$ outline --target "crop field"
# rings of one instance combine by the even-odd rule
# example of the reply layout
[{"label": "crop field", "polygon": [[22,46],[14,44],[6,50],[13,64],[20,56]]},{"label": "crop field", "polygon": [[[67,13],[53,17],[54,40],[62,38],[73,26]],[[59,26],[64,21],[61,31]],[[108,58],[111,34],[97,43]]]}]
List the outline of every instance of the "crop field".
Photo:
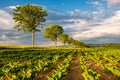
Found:
[{"label": "crop field", "polygon": [[14,48],[0,47],[0,80],[120,80],[120,49],[106,48],[63,48],[58,47],[54,48],[46,47],[48,48],[42,47],[28,48]]}]

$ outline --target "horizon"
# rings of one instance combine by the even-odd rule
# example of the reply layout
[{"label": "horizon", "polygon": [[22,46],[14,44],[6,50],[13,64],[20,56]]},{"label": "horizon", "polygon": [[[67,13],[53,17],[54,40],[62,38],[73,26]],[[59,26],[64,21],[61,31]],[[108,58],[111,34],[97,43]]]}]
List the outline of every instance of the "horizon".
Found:
[{"label": "horizon", "polygon": [[[12,13],[14,8],[19,5],[31,4],[36,5],[40,5],[47,10],[48,14],[45,24],[47,26],[51,24],[58,24],[62,25],[65,32],[67,34],[73,38],[80,41],[84,42],[88,44],[97,44],[118,43],[119,45],[120,41],[120,1],[118,0],[76,0],[78,1],[70,0],[61,0],[57,1],[51,0],[41,0],[37,1],[31,0],[19,0],[21,1],[13,0],[9,0],[6,2],[5,0],[1,0],[0,3],[1,3],[0,8],[0,44],[13,45],[31,45],[31,33],[25,33],[22,31],[18,31],[13,29],[14,24],[15,24],[13,20],[12,21],[13,16]],[[49,45],[49,46],[53,45],[53,42],[43,38],[43,30],[45,29],[42,29],[40,33],[36,32],[35,35],[35,45]],[[60,45],[61,45],[60,41],[59,44]]]}]

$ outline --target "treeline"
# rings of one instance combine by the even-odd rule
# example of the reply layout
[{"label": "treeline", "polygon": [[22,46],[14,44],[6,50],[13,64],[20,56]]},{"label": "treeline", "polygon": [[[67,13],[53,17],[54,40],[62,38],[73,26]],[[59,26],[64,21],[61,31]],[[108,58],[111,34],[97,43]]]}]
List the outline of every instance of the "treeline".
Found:
[{"label": "treeline", "polygon": [[120,44],[104,44],[103,47],[109,48],[120,49]]},{"label": "treeline", "polygon": [[75,47],[87,47],[88,45],[80,41],[76,40],[64,33],[63,33],[59,36],[59,40],[63,43],[64,47],[66,44],[73,45]]},{"label": "treeline", "polygon": [[[46,20],[46,16],[48,15],[47,10],[45,10],[42,6],[27,4],[26,5],[20,6],[16,6],[16,7],[13,11],[13,19],[15,22],[14,30],[15,29],[20,30],[23,30],[26,34],[26,32],[31,33],[32,33],[32,45],[34,48],[34,41],[35,43],[34,38],[35,32],[37,32],[41,30],[39,29],[46,25],[44,23]],[[44,32],[44,36],[45,38],[55,42],[55,46],[57,46],[57,42],[58,40],[62,42],[65,46],[65,44],[74,45],[75,47],[78,46],[84,47],[87,45],[84,43],[79,41],[72,38],[66,34],[65,34],[63,29],[61,25],[56,24],[52,24],[46,28]]]},{"label": "treeline", "polygon": [[120,44],[118,43],[119,44],[111,43],[112,44],[109,43],[107,44],[87,44],[90,46],[87,46],[93,48],[98,47],[109,48],[116,49],[120,49]]},{"label": "treeline", "polygon": [[56,47],[57,45],[57,41],[61,41],[59,42],[63,43],[64,47],[66,45],[73,45],[75,47],[84,47],[88,46],[84,43],[74,39],[66,34],[63,29],[61,25],[56,24],[52,24],[46,28],[44,33],[44,37],[47,39],[52,40],[50,41],[54,41]]}]

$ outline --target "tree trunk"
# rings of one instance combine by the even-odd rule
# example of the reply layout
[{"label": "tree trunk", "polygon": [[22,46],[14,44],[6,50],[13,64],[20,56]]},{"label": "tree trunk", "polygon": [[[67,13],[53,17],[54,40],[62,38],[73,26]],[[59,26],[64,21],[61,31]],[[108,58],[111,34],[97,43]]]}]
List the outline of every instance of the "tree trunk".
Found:
[{"label": "tree trunk", "polygon": [[55,43],[55,47],[57,47],[57,39],[56,37]]},{"label": "tree trunk", "polygon": [[32,47],[34,47],[34,30],[32,30]]},{"label": "tree trunk", "polygon": [[57,41],[55,41],[55,47],[57,47]]},{"label": "tree trunk", "polygon": [[65,42],[63,45],[65,46]]}]

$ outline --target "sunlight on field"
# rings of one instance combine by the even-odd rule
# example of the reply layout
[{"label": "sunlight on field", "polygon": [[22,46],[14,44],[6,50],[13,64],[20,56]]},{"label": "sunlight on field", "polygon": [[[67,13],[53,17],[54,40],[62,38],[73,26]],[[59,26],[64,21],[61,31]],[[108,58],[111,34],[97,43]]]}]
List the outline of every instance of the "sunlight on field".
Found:
[{"label": "sunlight on field", "polygon": [[[120,50],[117,44],[117,47],[111,48],[113,47],[113,45],[98,47],[93,46],[90,48],[84,48],[68,46],[64,47],[44,47],[40,46],[34,47],[22,45],[23,46],[0,46],[0,80],[10,80],[14,79],[19,80],[23,79],[24,80],[31,80],[35,79],[40,80],[55,80],[53,79],[62,80],[60,79],[65,80],[74,79],[78,80],[79,79],[83,80],[87,78],[91,80],[101,80],[101,78],[104,80],[119,80],[120,74]],[[49,72],[49,76],[48,74]]]}]

